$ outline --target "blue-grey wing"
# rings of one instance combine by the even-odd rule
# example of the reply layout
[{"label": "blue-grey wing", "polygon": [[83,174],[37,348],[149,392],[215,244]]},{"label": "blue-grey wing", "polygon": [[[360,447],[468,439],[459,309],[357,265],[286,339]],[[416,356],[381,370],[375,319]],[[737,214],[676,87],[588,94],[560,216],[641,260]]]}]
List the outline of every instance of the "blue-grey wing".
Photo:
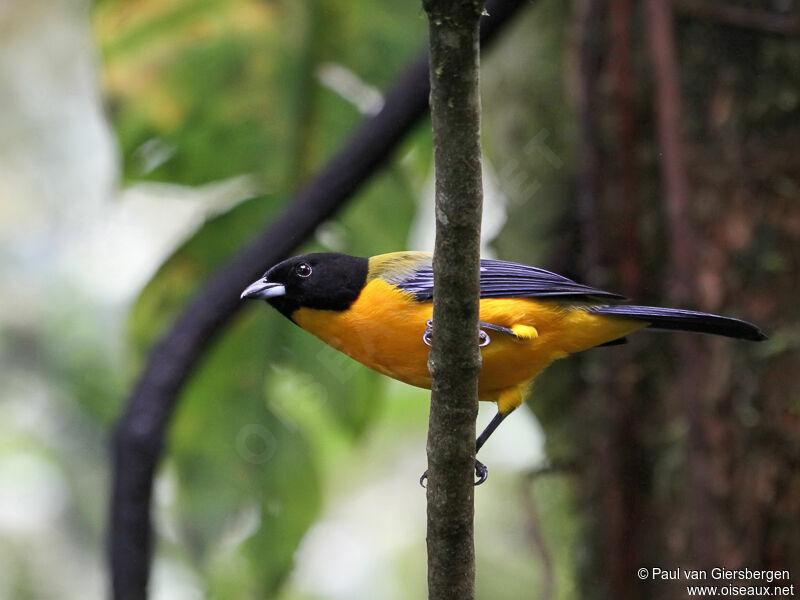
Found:
[{"label": "blue-grey wing", "polygon": [[[480,284],[480,298],[546,297],[593,301],[601,299],[624,299],[619,295],[577,283],[567,278],[543,269],[506,261],[483,259],[481,263]],[[430,301],[433,297],[433,275],[431,266],[426,264],[395,285],[414,294],[419,301]]]}]

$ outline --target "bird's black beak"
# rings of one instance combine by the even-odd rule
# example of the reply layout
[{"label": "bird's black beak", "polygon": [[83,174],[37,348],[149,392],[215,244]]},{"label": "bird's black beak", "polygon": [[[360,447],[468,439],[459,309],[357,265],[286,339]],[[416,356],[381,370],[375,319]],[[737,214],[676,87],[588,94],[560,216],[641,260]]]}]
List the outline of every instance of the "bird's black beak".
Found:
[{"label": "bird's black beak", "polygon": [[284,284],[270,282],[266,281],[266,278],[262,278],[249,285],[240,295],[241,299],[266,299],[285,295],[286,291]]}]

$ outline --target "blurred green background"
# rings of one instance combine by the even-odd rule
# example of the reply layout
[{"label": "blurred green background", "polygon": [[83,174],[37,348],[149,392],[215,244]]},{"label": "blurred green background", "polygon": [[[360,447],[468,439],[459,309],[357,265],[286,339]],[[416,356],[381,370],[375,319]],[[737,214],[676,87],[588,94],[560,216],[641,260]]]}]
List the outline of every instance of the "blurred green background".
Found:
[{"label": "blurred green background", "polygon": [[[364,117],[380,109],[382,90],[425,43],[427,20],[417,2],[215,0],[35,0],[0,3],[0,275],[4,292],[0,298],[0,598],[100,598],[107,591],[104,552],[107,503],[109,430],[151,346],[204,278],[267,222]],[[424,468],[428,393],[385,379],[337,353],[255,302],[241,313],[205,359],[181,397],[155,490],[157,540],[151,598],[401,599],[425,595],[425,495],[416,482]],[[574,14],[582,5],[543,0],[525,11],[484,62],[485,254],[577,272],[575,226],[570,217],[577,169]],[[475,494],[478,598],[583,597],[598,561],[591,486],[574,482],[570,467],[531,483],[536,470],[592,453],[577,443],[588,423],[574,418],[572,398],[598,379],[596,357],[556,369],[539,387],[541,425],[527,406],[519,410],[481,452],[492,478]],[[770,211],[744,213],[745,229],[757,231],[736,259],[744,288],[763,272],[759,289],[775,290],[768,277],[797,278],[797,231],[777,223],[799,214],[796,148],[798,97],[797,44],[735,31],[718,35],[742,56],[718,56],[701,47],[685,56],[689,135],[735,151],[758,129],[762,145],[784,135],[785,142],[753,177]],[[303,248],[369,255],[403,249],[432,249],[432,158],[427,121],[406,140],[393,161]],[[683,484],[677,470],[686,439],[680,416],[667,408],[643,418],[651,443],[646,488],[665,504]],[[709,301],[772,326],[778,335],[766,350],[743,349],[732,364],[765,373],[778,355],[787,374],[796,364],[796,317],[767,302]],[[769,406],[785,429],[774,438],[794,462],[798,416],[797,385],[773,393],[775,404],[760,403],[752,377],[732,391],[736,424],[752,433]],[[644,216],[636,234],[655,242],[642,250],[641,263],[654,279],[663,269],[658,199],[657,153],[650,132],[642,134],[636,158]],[[699,146],[706,164],[717,165],[712,183],[694,180],[698,189],[721,188],[740,164]],[[655,370],[665,359],[650,336],[625,355]],[[635,121],[650,127],[646,82],[637,82]],[[581,276],[597,285],[615,285],[607,263]],[[720,69],[719,89],[703,94],[703,69]],[[680,23],[689,42],[708,38],[702,24]],[[789,491],[771,498],[779,504],[798,498],[797,477],[786,476]],[[613,150],[606,149],[606,189],[614,192]],[[746,78],[764,60],[763,86]],[[797,531],[796,509],[779,513]],[[724,285],[714,279],[697,306]],[[478,428],[490,420],[494,408],[483,406]],[[643,52],[637,52],[634,67],[647,71]],[[661,290],[645,286],[644,294],[658,300]],[[671,540],[672,556],[681,556],[680,541]],[[614,95],[607,81],[600,103]],[[734,46],[738,35],[750,35],[747,44]],[[715,207],[713,192],[699,199]]]}]

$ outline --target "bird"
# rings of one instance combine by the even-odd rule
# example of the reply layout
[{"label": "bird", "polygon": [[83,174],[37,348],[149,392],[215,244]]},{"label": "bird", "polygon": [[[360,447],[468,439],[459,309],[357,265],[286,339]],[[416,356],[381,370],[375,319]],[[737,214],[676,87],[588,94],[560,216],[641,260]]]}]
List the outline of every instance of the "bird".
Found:
[{"label": "bird", "polygon": [[[625,343],[627,335],[642,329],[704,333],[754,341],[768,339],[756,325],[739,319],[690,310],[626,304],[623,296],[589,286],[540,268],[503,260],[480,259],[479,339],[481,367],[478,379],[478,400],[496,403],[496,415],[476,439],[476,454],[506,417],[521,405],[534,379],[554,361],[591,348]],[[414,386],[430,389],[432,383],[427,361],[435,325],[433,318],[434,279],[431,252],[399,251],[365,258],[338,253],[311,253],[289,258],[273,266],[241,293],[241,299],[264,300],[295,324],[366,366],[388,376]],[[488,468],[476,459],[476,486],[487,480]],[[425,473],[419,481],[424,485]]]}]

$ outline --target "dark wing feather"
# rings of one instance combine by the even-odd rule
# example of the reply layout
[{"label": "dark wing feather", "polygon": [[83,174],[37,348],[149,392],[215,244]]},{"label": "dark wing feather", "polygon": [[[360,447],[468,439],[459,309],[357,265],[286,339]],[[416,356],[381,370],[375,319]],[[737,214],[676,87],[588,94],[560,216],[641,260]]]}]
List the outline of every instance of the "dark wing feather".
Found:
[{"label": "dark wing feather", "polygon": [[[496,260],[482,259],[481,263],[480,284],[480,298],[537,297],[554,297],[585,300],[608,299],[622,299],[622,296],[580,284],[560,275],[541,269],[521,264]],[[430,301],[433,296],[433,275],[431,266],[427,265],[420,268],[401,282],[394,284],[399,287],[414,294],[419,301]]]},{"label": "dark wing feather", "polygon": [[654,329],[682,331],[712,334],[754,341],[762,341],[768,337],[754,324],[735,318],[688,310],[645,306],[618,305],[616,306],[599,306],[588,309],[593,313],[628,318],[647,322],[649,327]]}]

